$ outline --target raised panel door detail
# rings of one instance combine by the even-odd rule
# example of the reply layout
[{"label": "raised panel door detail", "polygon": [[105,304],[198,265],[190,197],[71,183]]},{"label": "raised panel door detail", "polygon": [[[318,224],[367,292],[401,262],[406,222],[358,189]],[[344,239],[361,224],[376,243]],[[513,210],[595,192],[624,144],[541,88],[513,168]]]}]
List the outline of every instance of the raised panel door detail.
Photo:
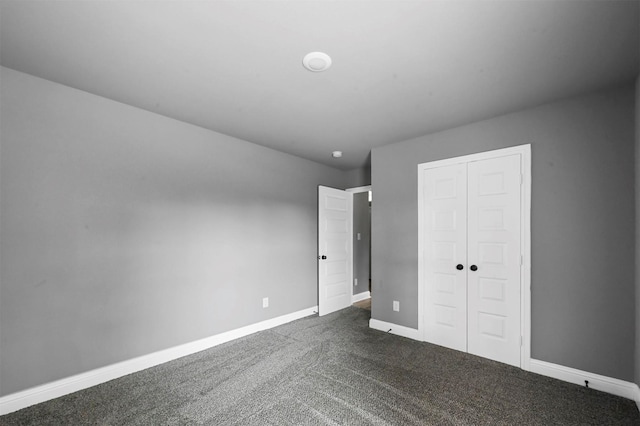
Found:
[{"label": "raised panel door detail", "polygon": [[480,334],[491,339],[498,339],[502,341],[506,340],[506,317],[490,313],[480,312],[479,311],[477,321],[479,334]]},{"label": "raised panel door detail", "polygon": [[505,229],[504,214],[504,207],[490,207],[488,208],[483,208],[479,209],[478,214],[478,228],[481,230],[501,230]]},{"label": "raised panel door detail", "polygon": [[457,278],[455,274],[450,274],[436,273],[433,278],[434,280],[434,292],[432,296],[432,303],[438,307],[448,307],[452,313],[457,313],[459,308],[459,297],[460,286],[457,285]]},{"label": "raised panel door detail", "polygon": [[508,248],[506,243],[482,242],[477,244],[478,258],[478,263],[482,265],[497,265],[506,266]]},{"label": "raised panel door detail", "polygon": [[456,198],[458,194],[457,188],[458,184],[456,177],[441,177],[433,180],[434,191],[432,195],[433,200],[447,199]]},{"label": "raised panel door detail", "polygon": [[348,224],[344,218],[327,218],[324,223],[326,232],[331,233],[340,233],[345,234],[347,231]]},{"label": "raised panel door detail", "polygon": [[455,307],[440,305],[434,305],[435,315],[435,321],[437,325],[441,327],[443,326],[449,329],[452,333],[458,328],[457,325],[457,310]]},{"label": "raised panel door detail", "polygon": [[348,243],[340,239],[335,239],[333,240],[325,240],[324,247],[320,252],[327,253],[331,253],[334,257],[336,254],[340,254],[340,258],[348,254]]},{"label": "raised panel door detail", "polygon": [[346,197],[340,196],[329,195],[325,195],[325,208],[328,210],[333,210],[345,212],[347,211],[347,207],[348,202]]},{"label": "raised panel door detail", "polygon": [[442,293],[455,294],[456,286],[456,277],[454,274],[434,273],[433,276],[434,284],[437,292]]},{"label": "raised panel door detail", "polygon": [[449,210],[443,210],[439,211],[433,211],[433,220],[432,229],[435,231],[450,231],[455,230],[456,222],[456,212]]},{"label": "raised panel door detail", "polygon": [[345,262],[337,261],[329,261],[324,263],[328,266],[326,266],[326,270],[327,276],[344,275],[347,273],[347,267]]},{"label": "raised panel door detail", "polygon": [[446,261],[453,262],[456,258],[456,252],[457,246],[455,242],[443,241],[445,242],[435,242],[432,249],[433,255],[433,260]]},{"label": "raised panel door detail", "polygon": [[[501,171],[495,171],[491,172],[482,172],[475,176],[474,177],[475,182],[477,182],[477,196],[483,196],[500,194],[504,194],[506,190],[505,185],[505,174]],[[490,161],[489,159],[484,161]]]},{"label": "raised panel door detail", "polygon": [[498,302],[506,302],[506,291],[507,281],[502,279],[480,278],[478,280],[478,298]]},{"label": "raised panel door detail", "polygon": [[327,287],[327,300],[331,300],[342,297],[348,294],[347,293],[345,286],[339,283],[335,283],[333,284],[329,284]]}]

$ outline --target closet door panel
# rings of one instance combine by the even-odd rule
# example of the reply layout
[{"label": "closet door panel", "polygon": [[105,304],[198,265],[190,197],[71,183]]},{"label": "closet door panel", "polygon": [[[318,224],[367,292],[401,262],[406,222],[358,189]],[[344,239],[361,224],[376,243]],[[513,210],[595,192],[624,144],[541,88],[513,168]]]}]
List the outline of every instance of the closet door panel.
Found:
[{"label": "closet door panel", "polygon": [[[423,215],[424,233],[421,237],[426,243],[424,251],[425,282],[423,287],[426,291],[424,296],[425,338],[428,342],[463,351],[467,351],[467,294],[466,271],[466,238],[467,212],[466,207],[467,189],[466,164],[424,170],[422,191],[424,203]],[[462,270],[456,269],[459,264],[464,266]]]},{"label": "closet door panel", "polygon": [[516,366],[520,366],[521,282],[521,225],[520,221],[521,173],[520,154],[468,163],[468,261],[470,268],[468,272],[468,352]]}]

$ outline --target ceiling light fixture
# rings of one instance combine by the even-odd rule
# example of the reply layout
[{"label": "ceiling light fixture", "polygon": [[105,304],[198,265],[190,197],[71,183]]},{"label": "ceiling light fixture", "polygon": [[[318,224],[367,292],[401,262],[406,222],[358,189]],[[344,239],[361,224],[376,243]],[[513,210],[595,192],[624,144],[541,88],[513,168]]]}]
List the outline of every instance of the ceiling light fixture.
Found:
[{"label": "ceiling light fixture", "polygon": [[303,59],[303,64],[306,69],[312,72],[321,72],[326,70],[332,65],[332,61],[330,57],[326,54],[322,52],[311,52],[306,55]]},{"label": "ceiling light fixture", "polygon": [[342,157],[342,151],[333,151],[332,153],[332,157],[334,158],[338,158]]}]

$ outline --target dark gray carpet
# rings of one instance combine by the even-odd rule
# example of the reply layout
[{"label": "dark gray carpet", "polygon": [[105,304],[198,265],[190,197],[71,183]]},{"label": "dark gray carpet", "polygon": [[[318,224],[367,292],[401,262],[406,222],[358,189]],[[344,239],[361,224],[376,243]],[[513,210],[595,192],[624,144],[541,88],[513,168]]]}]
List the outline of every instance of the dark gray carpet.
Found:
[{"label": "dark gray carpet", "polygon": [[369,311],[352,307],[325,317],[310,317],[244,338],[156,367],[1,417],[1,425],[219,425],[479,425],[640,425],[640,416],[633,401],[551,379],[470,355],[368,329]]}]

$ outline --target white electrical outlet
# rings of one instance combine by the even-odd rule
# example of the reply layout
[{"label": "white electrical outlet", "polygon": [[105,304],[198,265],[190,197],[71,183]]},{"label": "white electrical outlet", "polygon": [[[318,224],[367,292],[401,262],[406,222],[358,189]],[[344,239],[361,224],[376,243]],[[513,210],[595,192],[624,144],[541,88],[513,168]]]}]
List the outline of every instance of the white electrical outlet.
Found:
[{"label": "white electrical outlet", "polygon": [[358,280],[356,277],[354,280],[354,285],[357,286],[358,284]]},{"label": "white electrical outlet", "polygon": [[361,240],[361,233],[357,233],[357,239],[358,241]]},{"label": "white electrical outlet", "polygon": [[399,301],[393,301],[393,311],[399,312],[400,308],[399,307]]},{"label": "white electrical outlet", "polygon": [[269,299],[270,298],[267,297],[263,298],[262,302],[263,308],[265,308],[269,307]]}]

